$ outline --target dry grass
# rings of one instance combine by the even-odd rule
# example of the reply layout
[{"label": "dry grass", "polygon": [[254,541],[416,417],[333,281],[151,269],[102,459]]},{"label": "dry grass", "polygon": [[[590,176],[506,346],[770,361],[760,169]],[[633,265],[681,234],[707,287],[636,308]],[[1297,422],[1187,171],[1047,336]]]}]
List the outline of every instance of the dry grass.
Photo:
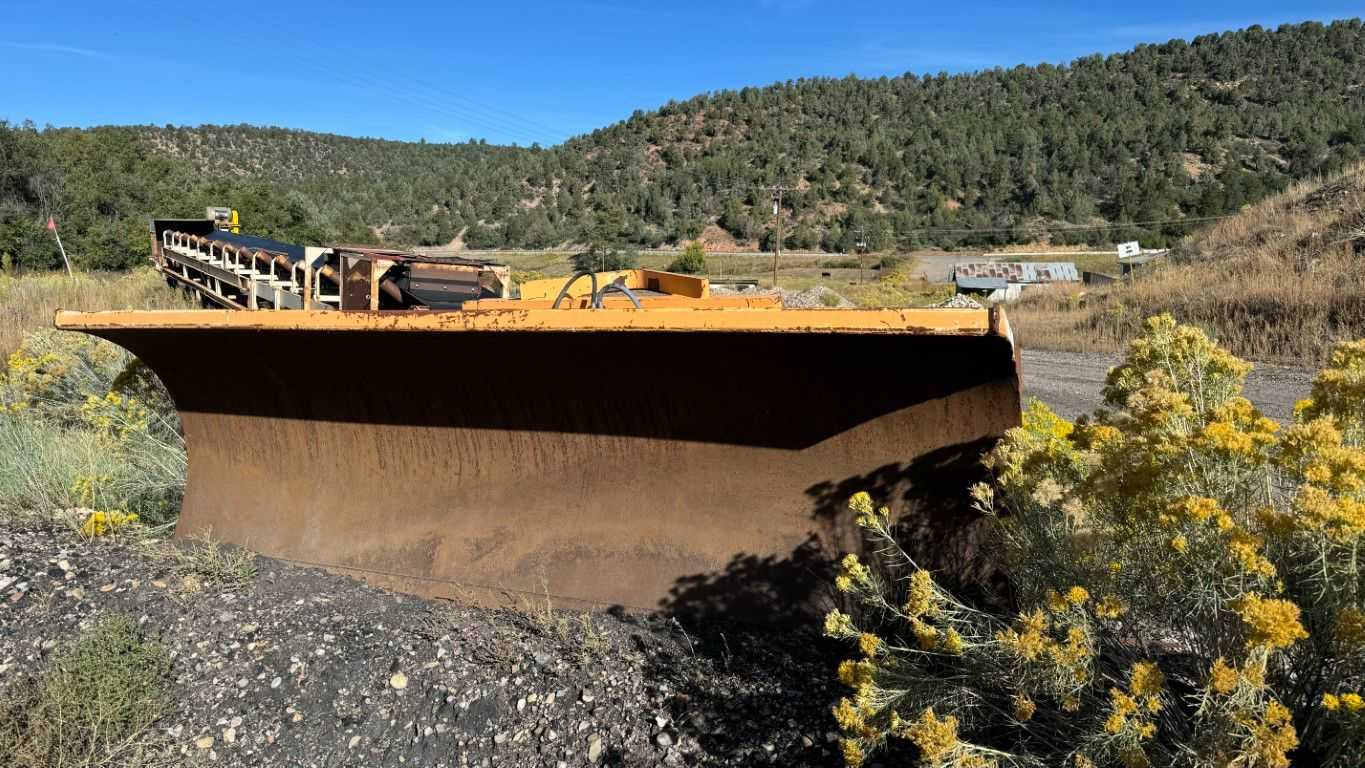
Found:
[{"label": "dry grass", "polygon": [[1117,351],[1136,336],[1144,318],[1167,311],[1181,322],[1200,326],[1235,353],[1252,359],[1307,364],[1322,362],[1335,341],[1365,336],[1365,272],[1361,263],[1365,247],[1365,165],[1324,181],[1302,183],[1181,242],[1168,263],[1139,273],[1135,279],[1082,293],[1073,289],[1056,289],[1029,294],[1009,311],[1022,344],[1027,347],[1083,351]]},{"label": "dry grass", "polygon": [[243,547],[223,543],[214,539],[211,530],[188,536],[188,540],[168,540],[149,537],[142,541],[139,548],[143,555],[167,564],[180,580],[178,592],[195,593],[207,588],[226,590],[245,585],[258,575],[258,566],[255,553]]},{"label": "dry grass", "polygon": [[36,329],[50,327],[57,309],[84,310],[188,308],[195,306],[183,298],[180,293],[168,287],[162,278],[151,268],[141,268],[125,274],[78,273],[71,279],[63,273],[37,273],[14,276],[0,273],[0,356],[7,355],[18,347],[25,336]]}]

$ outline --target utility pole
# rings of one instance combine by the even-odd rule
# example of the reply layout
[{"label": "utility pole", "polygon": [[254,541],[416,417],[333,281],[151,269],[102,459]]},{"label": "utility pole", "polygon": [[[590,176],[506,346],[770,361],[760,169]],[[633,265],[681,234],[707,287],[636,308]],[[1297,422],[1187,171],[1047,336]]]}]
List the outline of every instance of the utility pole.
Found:
[{"label": "utility pole", "polygon": [[865,255],[867,248],[865,233],[865,229],[860,227],[856,230],[857,238],[855,245],[858,255],[860,267],[860,282],[865,282]]},{"label": "utility pole", "polygon": [[781,185],[775,185],[771,187],[773,198],[773,210],[775,221],[776,240],[773,264],[773,286],[775,290],[778,285],[778,268],[783,236],[781,210],[782,194],[786,188]]}]

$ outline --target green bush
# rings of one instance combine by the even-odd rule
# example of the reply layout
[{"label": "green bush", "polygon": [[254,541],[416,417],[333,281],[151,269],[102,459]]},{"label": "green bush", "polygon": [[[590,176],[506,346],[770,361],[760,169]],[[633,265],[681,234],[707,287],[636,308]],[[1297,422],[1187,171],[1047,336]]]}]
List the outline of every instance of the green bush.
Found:
[{"label": "green bush", "polygon": [[1007,611],[982,608],[951,592],[899,548],[894,522],[863,493],[850,503],[883,569],[847,555],[835,586],[850,597],[849,610],[829,613],[825,628],[829,635],[856,641],[862,656],[841,665],[839,678],[854,691],[835,708],[850,766],[894,738],[915,745],[921,766],[1221,766],[1358,765],[1365,742],[1365,563],[1365,342],[1341,343],[1286,429],[1261,415],[1240,393],[1250,366],[1219,347],[1201,332],[1164,316],[1153,319],[1108,380],[1105,409],[1073,425],[1035,401],[986,460],[994,479],[971,492],[979,510],[994,519],[995,557],[1008,576],[1015,605]]},{"label": "green bush", "polygon": [[668,266],[668,271],[686,274],[703,274],[706,270],[705,250],[700,242],[694,241],[687,244],[682,253]]},{"label": "green bush", "polygon": [[58,648],[39,675],[21,678],[10,684],[0,703],[0,758],[8,757],[4,764],[24,768],[72,768],[88,766],[138,766],[147,764],[158,745],[150,727],[170,710],[171,656],[161,644],[140,638],[135,620],[125,616],[107,616]]},{"label": "green bush", "polygon": [[586,251],[574,255],[571,260],[575,270],[597,272],[633,269],[638,265],[638,252],[633,249],[602,245],[598,244],[591,247]]},{"label": "green bush", "polygon": [[825,269],[856,269],[860,267],[860,263],[858,259],[852,258],[837,259],[823,260],[819,262],[818,267]]}]

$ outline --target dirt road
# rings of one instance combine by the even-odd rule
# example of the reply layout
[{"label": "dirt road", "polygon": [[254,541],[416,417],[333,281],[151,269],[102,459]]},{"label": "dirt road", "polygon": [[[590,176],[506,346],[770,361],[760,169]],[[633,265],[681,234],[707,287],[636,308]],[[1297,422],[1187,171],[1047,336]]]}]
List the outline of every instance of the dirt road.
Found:
[{"label": "dirt road", "polygon": [[[1099,406],[1105,378],[1109,368],[1118,363],[1119,356],[1111,355],[1024,350],[1022,356],[1024,395],[1041,399],[1064,417],[1072,419]],[[1248,377],[1245,394],[1266,415],[1284,424],[1290,420],[1294,403],[1308,395],[1314,372],[1309,370],[1258,364]]]}]

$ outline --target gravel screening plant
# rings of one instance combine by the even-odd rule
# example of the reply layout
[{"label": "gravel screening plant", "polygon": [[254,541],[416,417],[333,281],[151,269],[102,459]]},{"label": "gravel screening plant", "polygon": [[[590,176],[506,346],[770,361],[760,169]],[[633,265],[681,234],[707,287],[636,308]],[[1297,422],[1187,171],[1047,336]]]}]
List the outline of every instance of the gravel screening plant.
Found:
[{"label": "gravel screening plant", "polygon": [[834,707],[846,763],[856,766],[881,749],[904,749],[923,766],[1221,766],[1356,765],[1365,743],[1365,599],[1361,558],[1365,535],[1365,342],[1340,343],[1289,426],[1264,418],[1240,393],[1249,366],[1195,329],[1163,316],[1151,319],[1106,383],[1105,408],[1073,424],[1035,402],[985,460],[992,478],[971,491],[980,513],[993,517],[993,548],[1011,586],[1010,608],[990,610],[965,600],[913,561],[897,543],[896,524],[864,493],[849,503],[871,546],[867,559],[847,555],[835,583],[848,605],[827,615],[825,632],[855,644],[858,653],[838,669],[848,693]]}]

